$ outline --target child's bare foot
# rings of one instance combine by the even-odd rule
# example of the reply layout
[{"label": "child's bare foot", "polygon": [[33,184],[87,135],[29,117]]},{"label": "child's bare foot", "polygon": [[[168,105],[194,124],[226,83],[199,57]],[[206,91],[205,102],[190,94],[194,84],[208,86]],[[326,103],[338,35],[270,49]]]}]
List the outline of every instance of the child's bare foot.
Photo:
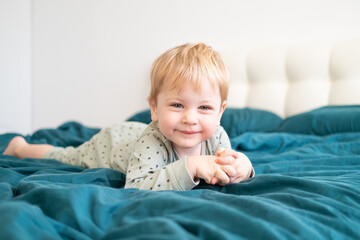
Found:
[{"label": "child's bare foot", "polygon": [[24,138],[20,136],[17,136],[12,139],[7,147],[3,153],[5,155],[9,155],[17,157],[19,157],[18,151],[24,146],[28,145],[28,144]]}]

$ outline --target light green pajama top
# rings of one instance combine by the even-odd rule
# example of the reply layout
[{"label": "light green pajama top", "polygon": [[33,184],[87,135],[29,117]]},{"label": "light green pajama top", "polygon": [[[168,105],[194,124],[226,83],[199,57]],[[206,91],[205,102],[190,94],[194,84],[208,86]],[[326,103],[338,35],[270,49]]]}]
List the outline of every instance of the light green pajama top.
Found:
[{"label": "light green pajama top", "polygon": [[[102,130],[88,141],[76,148],[72,147],[63,148],[55,147],[44,155],[44,158],[53,158],[65,163],[92,168],[104,167],[114,169],[126,174],[126,181],[125,188],[134,188],[152,190],[190,190],[199,183],[194,181],[187,170],[186,157],[180,159],[175,151],[172,147],[171,141],[164,137],[160,131],[157,122],[152,122],[148,125],[137,122],[124,122]],[[231,149],[229,138],[223,128],[219,126],[213,136],[202,143],[201,151],[201,155],[215,155],[216,151],[219,147]]]}]

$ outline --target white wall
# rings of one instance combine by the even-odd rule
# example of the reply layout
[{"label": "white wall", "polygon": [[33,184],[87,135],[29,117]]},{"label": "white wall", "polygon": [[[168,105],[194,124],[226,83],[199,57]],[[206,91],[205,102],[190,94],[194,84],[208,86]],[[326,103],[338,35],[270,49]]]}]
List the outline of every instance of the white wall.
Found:
[{"label": "white wall", "polygon": [[31,59],[31,0],[0,0],[0,133],[5,132],[30,132],[32,129],[32,108]]},{"label": "white wall", "polygon": [[[146,99],[148,91],[148,75],[152,61],[161,53],[171,47],[187,42],[204,41],[222,53],[230,69],[232,80],[237,81],[246,79],[244,68],[244,60],[247,50],[257,46],[315,41],[329,41],[360,36],[360,1],[354,0],[271,0],[103,0],[32,0],[32,71],[33,103],[31,113],[33,117],[32,130],[44,127],[55,127],[68,120],[75,120],[91,126],[103,127],[125,119],[134,113],[147,107]],[[24,129],[21,125],[17,125],[19,132]],[[11,94],[17,94],[14,89]]]}]

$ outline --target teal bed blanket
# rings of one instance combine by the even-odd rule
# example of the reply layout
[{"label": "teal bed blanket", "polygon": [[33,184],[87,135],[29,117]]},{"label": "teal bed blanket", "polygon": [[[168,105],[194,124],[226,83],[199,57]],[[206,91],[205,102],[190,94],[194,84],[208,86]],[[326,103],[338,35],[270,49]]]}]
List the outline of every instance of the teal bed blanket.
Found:
[{"label": "teal bed blanket", "polygon": [[[67,165],[51,159],[20,159],[0,154],[0,240],[2,239],[204,239],[360,239],[360,106],[355,106],[321,108],[285,119],[268,112],[250,109],[228,109],[224,115],[222,123],[229,134],[233,148],[248,155],[254,166],[257,176],[244,182],[223,187],[201,183],[197,188],[190,191],[164,191],[156,192],[123,188],[125,179],[123,174],[115,170],[103,168],[87,169],[82,167]],[[48,143],[60,146],[76,146],[87,140],[100,130],[75,122],[68,122],[55,129],[43,129],[25,137],[30,143]],[[0,134],[0,153],[4,150],[11,138],[18,134]],[[129,120],[148,121],[148,112],[142,112]]]}]

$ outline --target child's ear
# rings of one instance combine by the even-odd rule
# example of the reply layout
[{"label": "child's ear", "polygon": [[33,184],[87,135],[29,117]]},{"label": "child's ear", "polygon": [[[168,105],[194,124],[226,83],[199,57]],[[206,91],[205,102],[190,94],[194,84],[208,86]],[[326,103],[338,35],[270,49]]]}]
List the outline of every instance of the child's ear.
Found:
[{"label": "child's ear", "polygon": [[227,103],[226,99],[225,101],[223,101],[220,107],[220,109],[218,119],[218,123],[220,126],[220,121],[223,114],[226,108]]},{"label": "child's ear", "polygon": [[157,121],[158,119],[156,109],[157,111],[156,106],[156,104],[154,100],[150,101],[149,100],[149,105],[151,113],[151,120],[153,121]]}]

